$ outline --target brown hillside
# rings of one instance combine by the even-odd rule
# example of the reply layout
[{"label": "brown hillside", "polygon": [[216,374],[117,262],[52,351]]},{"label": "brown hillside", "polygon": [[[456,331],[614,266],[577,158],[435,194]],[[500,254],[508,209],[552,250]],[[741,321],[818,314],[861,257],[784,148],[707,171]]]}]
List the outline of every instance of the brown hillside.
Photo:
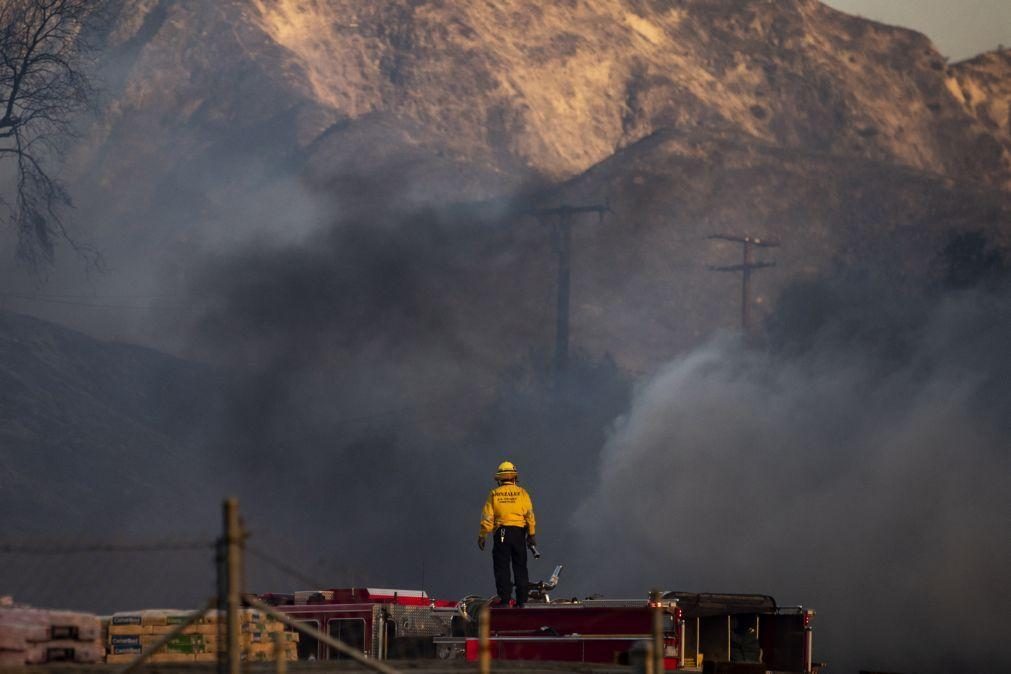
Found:
[{"label": "brown hillside", "polygon": [[949,88],[953,94],[980,122],[992,135],[997,143],[988,148],[991,155],[999,153],[998,143],[1002,147],[1004,155],[1011,151],[1011,48],[983,54],[975,58],[955,65],[950,69]]},{"label": "brown hillside", "polygon": [[[994,143],[993,124],[964,105],[941,56],[923,35],[839,13],[814,0],[779,2],[725,0],[569,2],[549,3],[521,0],[498,3],[310,0],[197,2],[123,0],[118,27],[109,35],[110,64],[122,83],[95,139],[101,148],[101,183],[113,190],[137,179],[128,173],[146,160],[158,162],[162,171],[197,157],[252,144],[262,157],[316,151],[321,137],[378,114],[399,120],[410,136],[405,143],[430,145],[463,161],[510,173],[531,171],[556,178],[570,178],[660,128],[699,129],[727,125],[769,143],[811,151],[880,160],[994,185],[1004,185],[1011,173],[1007,152]],[[327,157],[313,161],[317,169],[342,160],[340,149],[328,146]],[[952,70],[952,78],[970,81],[965,72],[984,73],[967,63]],[[1006,60],[988,65],[987,77],[999,83]]]},{"label": "brown hillside", "polygon": [[[204,251],[225,251],[251,240],[294,242],[348,210],[362,195],[362,183],[386,185],[385,202],[440,204],[506,195],[526,186],[563,185],[553,199],[611,198],[627,230],[612,244],[616,259],[631,261],[645,253],[644,265],[627,268],[582,266],[582,279],[595,279],[603,298],[629,285],[710,289],[704,304],[721,312],[688,310],[672,326],[658,317],[657,347],[627,357],[642,363],[718,326],[732,325],[732,279],[705,273],[702,252],[678,262],[648,254],[657,240],[694,238],[714,228],[769,230],[798,248],[777,253],[782,266],[763,275],[772,302],[778,281],[848,254],[853,239],[878,258],[922,268],[924,247],[911,246],[895,231],[936,232],[953,228],[1006,227],[1006,192],[1011,176],[1006,105],[1009,64],[1004,52],[949,67],[924,35],[837,12],[814,0],[776,2],[728,0],[557,2],[522,0],[490,2],[387,0],[365,3],[346,0],[117,0],[114,27],[104,39],[105,107],[97,124],[73,153],[71,181],[78,208],[74,220],[106,254],[114,274],[88,281],[97,291],[175,295],[187,288]],[[93,331],[174,346],[166,329],[90,314],[69,319]],[[539,323],[551,307],[514,316],[518,324]],[[517,264],[544,267],[540,261],[516,255]],[[674,278],[681,268],[697,270],[693,278]],[[175,314],[155,318],[176,326]]]}]

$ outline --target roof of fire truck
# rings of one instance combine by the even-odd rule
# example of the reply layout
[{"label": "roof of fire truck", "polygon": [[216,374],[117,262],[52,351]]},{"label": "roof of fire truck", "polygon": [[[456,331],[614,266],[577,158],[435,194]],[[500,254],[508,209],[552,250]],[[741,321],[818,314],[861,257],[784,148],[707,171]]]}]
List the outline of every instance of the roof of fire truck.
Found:
[{"label": "roof of fire truck", "polygon": [[811,609],[800,606],[780,606],[772,596],[756,594],[700,593],[676,591],[669,591],[662,595],[663,599],[676,601],[686,615],[703,617],[713,615],[752,614],[781,614],[814,613]]},{"label": "roof of fire truck", "polygon": [[339,588],[296,591],[292,594],[267,593],[260,597],[268,603],[276,605],[354,604],[390,603],[403,606],[425,606],[452,607],[456,605],[456,601],[450,601],[431,599],[426,591],[402,589],[365,587],[366,588]]},{"label": "roof of fire truck", "polygon": [[[357,587],[297,591],[290,594],[267,593],[260,596],[262,600],[272,605],[289,606],[393,604],[401,606],[427,606],[439,608],[452,608],[458,606],[458,601],[433,599],[423,590],[365,587]],[[675,603],[686,615],[697,616],[762,613],[767,614],[803,612],[803,607],[779,607],[774,598],[768,595],[749,594],[703,593],[670,591],[662,593],[661,601]],[[535,606],[564,608],[585,607],[612,608],[642,606],[649,601],[646,597],[627,599],[609,599],[593,597],[584,599],[559,599],[547,604],[534,603]],[[475,596],[463,600],[480,599]]]}]

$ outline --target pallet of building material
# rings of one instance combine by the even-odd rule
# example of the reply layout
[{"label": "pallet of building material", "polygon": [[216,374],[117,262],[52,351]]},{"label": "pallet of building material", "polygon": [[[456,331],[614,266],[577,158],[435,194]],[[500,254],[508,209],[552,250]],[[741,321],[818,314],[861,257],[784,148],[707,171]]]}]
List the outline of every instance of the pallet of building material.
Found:
[{"label": "pallet of building material", "polygon": [[273,643],[273,636],[276,632],[282,634],[282,638],[287,642],[296,642],[300,639],[298,632],[286,631],[282,629],[272,629],[269,631],[263,631],[243,633],[241,637],[244,642],[254,644],[264,643],[269,644]]},{"label": "pallet of building material", "polygon": [[28,642],[36,642],[45,641],[50,638],[50,623],[44,611],[32,608],[16,607],[0,609],[0,640],[4,645],[0,647],[11,650],[23,650]]},{"label": "pallet of building material", "polygon": [[[109,618],[108,635],[130,636],[151,635],[161,635],[169,633],[192,616],[192,611],[161,609],[146,610],[116,613]],[[239,612],[240,631],[244,633],[259,633],[279,631],[283,630],[283,624],[254,609],[245,609]],[[218,611],[210,611],[184,630],[184,634],[200,634],[212,636],[224,629],[225,622],[224,614]]]},{"label": "pallet of building material", "polygon": [[176,663],[195,662],[195,657],[193,654],[160,652],[151,656],[149,661],[153,663]]},{"label": "pallet of building material", "polygon": [[[298,646],[298,634],[291,632],[284,632],[280,633],[258,633],[267,637],[256,641],[249,639],[250,635],[242,635],[239,641],[239,648],[246,650],[257,648],[271,651],[274,647],[273,634],[280,634],[286,648],[295,651]],[[216,637],[203,640],[203,649],[207,654],[224,648],[226,641]]]},{"label": "pallet of building material", "polygon": [[192,611],[187,611],[172,609],[151,609],[116,613],[111,616],[108,631],[109,635],[136,635],[166,633],[173,630],[180,624],[184,622],[192,615]]},{"label": "pallet of building material", "polygon": [[110,638],[115,635],[138,635],[143,634],[145,630],[142,624],[142,611],[134,611],[132,612],[121,612],[113,614],[110,618],[108,632]]},{"label": "pallet of building material", "polygon": [[[240,652],[240,657],[243,661],[262,662],[270,662],[276,660],[273,649],[250,651],[243,648]],[[206,662],[213,661],[220,655],[226,655],[228,651],[218,651],[199,654],[194,654],[194,658],[199,662]],[[285,659],[289,661],[294,661],[298,659],[298,655],[297,650],[291,650],[285,649]]]},{"label": "pallet of building material", "polygon": [[193,611],[180,610],[176,609],[148,609],[140,612],[141,624],[145,626],[166,626],[175,627],[192,617]]},{"label": "pallet of building material", "polygon": [[[119,634],[123,634],[142,635],[149,636],[153,635],[162,636],[171,632],[177,629],[179,625],[149,625],[145,626],[139,626],[141,629],[134,631],[120,631]],[[209,637],[218,635],[224,628],[223,626],[208,624],[192,624],[183,629],[183,634],[201,634]]]},{"label": "pallet of building material", "polygon": [[[190,625],[183,629],[182,634],[197,635],[204,635],[209,637],[216,636],[219,632],[218,626],[214,625]],[[153,625],[151,626],[143,626],[144,630],[138,635],[160,637],[175,631],[179,625]]]},{"label": "pallet of building material", "polygon": [[139,618],[141,626],[164,626],[168,624],[168,617],[171,615],[175,616],[185,612],[174,609],[148,609],[138,612],[136,617]]},{"label": "pallet of building material", "polygon": [[[252,662],[271,662],[276,661],[276,655],[272,652],[256,652],[243,655],[243,659]],[[284,658],[287,661],[297,661],[298,657],[297,652],[292,652],[286,651]]]},{"label": "pallet of building material", "polygon": [[[160,646],[159,651],[181,653],[193,653],[212,652],[216,651],[218,642],[217,637],[197,634],[182,634],[174,637],[164,644]],[[162,639],[164,635],[148,635],[114,635],[109,638],[109,653],[114,654],[137,654],[149,650]]]},{"label": "pallet of building material", "polygon": [[[173,612],[169,613],[164,616],[164,624],[171,627],[175,627],[190,620],[194,611],[182,611],[180,612]],[[212,612],[205,612],[198,618],[190,623],[189,627],[201,626],[208,627],[212,627],[217,625],[217,621],[209,614]],[[155,622],[159,619],[153,615],[150,623],[144,623],[155,625],[161,623]]]},{"label": "pallet of building material", "polygon": [[109,636],[108,643],[108,653],[114,655],[138,655],[142,652],[143,648],[141,641],[141,635],[122,635],[114,634]]},{"label": "pallet of building material", "polygon": [[[146,662],[155,663],[186,663],[195,662],[194,655],[190,654],[159,652],[149,657]],[[139,656],[136,654],[108,654],[105,658],[105,662],[111,664],[118,664],[129,663],[135,660]]]},{"label": "pallet of building material", "polygon": [[272,633],[283,633],[283,625],[278,628],[263,626],[263,629],[253,630],[248,631],[244,630],[240,633],[242,639],[251,643],[268,642],[272,642]]},{"label": "pallet of building material", "polygon": [[130,624],[126,625],[117,625],[113,624],[109,626],[108,634],[109,638],[119,635],[124,636],[130,636],[128,635],[138,636],[144,634],[151,634],[153,629],[149,626],[135,625]]},{"label": "pallet of building material", "polygon": [[[239,611],[239,620],[241,624],[250,623],[265,623],[269,621],[274,622],[271,618],[259,610],[250,608],[244,608]],[[227,617],[225,612],[217,610],[211,610],[205,614],[203,621],[208,624],[223,624],[227,622]]]},{"label": "pallet of building material", "polygon": [[[272,661],[276,659],[276,652],[273,645],[261,644],[255,644],[243,649],[243,659],[250,661]],[[287,644],[284,649],[285,659],[293,661],[298,659],[297,648],[295,644]]]},{"label": "pallet of building material", "polygon": [[42,664],[54,662],[70,662],[82,664],[91,664],[102,662],[105,656],[105,649],[97,639],[92,642],[87,642],[71,640],[56,640],[32,644],[25,652],[25,663],[30,664]]},{"label": "pallet of building material", "polygon": [[23,635],[12,629],[4,629],[0,628],[0,652],[5,651],[23,651],[26,646],[27,642]]},{"label": "pallet of building material", "polygon": [[46,612],[49,622],[51,640],[69,640],[87,642],[100,640],[102,631],[100,619],[96,615],[78,612],[55,610]]},{"label": "pallet of building material", "polygon": [[[245,643],[241,646],[246,650],[255,651],[271,651],[275,648],[273,641],[267,641],[269,642],[249,643]],[[297,642],[284,642],[283,646],[288,649],[297,648]]]},{"label": "pallet of building material", "polygon": [[26,664],[26,654],[24,650],[0,650],[0,667],[19,667]]},{"label": "pallet of building material", "polygon": [[0,651],[23,651],[29,643],[28,636],[38,636],[45,629],[40,626],[12,624],[0,624]]},{"label": "pallet of building material", "polygon": [[0,648],[11,648],[11,641],[22,640],[29,643],[39,643],[55,640],[63,640],[87,642],[99,641],[101,634],[101,623],[97,616],[85,613],[21,607],[0,608]]},{"label": "pallet of building material", "polygon": [[[192,654],[206,652],[216,651],[218,642],[217,637],[197,634],[182,634],[171,639],[161,647],[167,652],[188,653]],[[146,650],[150,648],[160,638],[153,635],[143,635],[140,640]]]}]

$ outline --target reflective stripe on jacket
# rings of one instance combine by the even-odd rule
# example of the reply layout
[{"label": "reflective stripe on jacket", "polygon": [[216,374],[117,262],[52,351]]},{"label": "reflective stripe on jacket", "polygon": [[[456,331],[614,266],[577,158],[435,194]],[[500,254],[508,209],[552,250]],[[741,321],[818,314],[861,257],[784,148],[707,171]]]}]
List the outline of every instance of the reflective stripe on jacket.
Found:
[{"label": "reflective stripe on jacket", "polygon": [[526,527],[529,535],[536,535],[536,522],[531,499],[526,490],[514,483],[506,483],[492,489],[483,508],[480,525],[480,535],[484,536],[490,533],[499,526],[507,526]]}]

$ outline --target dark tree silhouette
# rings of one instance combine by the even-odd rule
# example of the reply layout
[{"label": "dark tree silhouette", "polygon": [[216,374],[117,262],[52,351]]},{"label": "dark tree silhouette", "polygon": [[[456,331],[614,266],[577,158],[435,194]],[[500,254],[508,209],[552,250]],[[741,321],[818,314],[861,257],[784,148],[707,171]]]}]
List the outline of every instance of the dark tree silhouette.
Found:
[{"label": "dark tree silhouette", "polygon": [[71,205],[70,196],[46,166],[59,157],[66,139],[73,135],[72,119],[89,103],[93,90],[85,71],[89,53],[86,38],[86,23],[95,15],[101,0],[0,0],[0,170],[9,162],[13,169],[9,186],[0,191],[0,204],[17,234],[17,256],[35,269],[41,264],[51,264],[56,241],[62,238],[76,249],[84,251],[69,236],[60,215],[60,210]]}]

